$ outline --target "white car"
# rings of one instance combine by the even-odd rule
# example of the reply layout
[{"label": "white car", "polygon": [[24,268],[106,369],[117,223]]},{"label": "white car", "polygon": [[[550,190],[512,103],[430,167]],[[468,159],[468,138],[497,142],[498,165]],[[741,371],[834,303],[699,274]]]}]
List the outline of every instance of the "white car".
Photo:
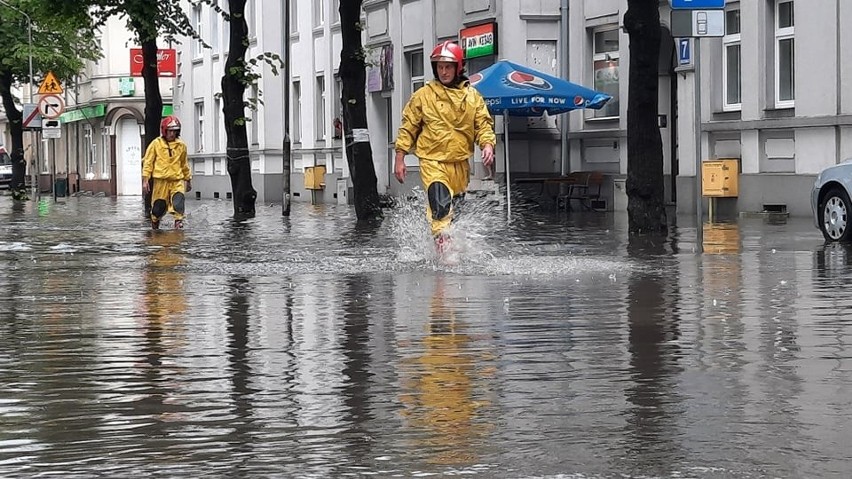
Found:
[{"label": "white car", "polygon": [[6,151],[4,147],[0,146],[0,188],[8,188],[10,184],[12,176],[12,164],[11,159],[9,155]]},{"label": "white car", "polygon": [[826,240],[830,242],[852,242],[852,224],[850,224],[850,213],[852,213],[852,192],[852,159],[848,159],[842,163],[825,168],[817,176],[811,194],[811,203],[815,224],[822,232]]}]

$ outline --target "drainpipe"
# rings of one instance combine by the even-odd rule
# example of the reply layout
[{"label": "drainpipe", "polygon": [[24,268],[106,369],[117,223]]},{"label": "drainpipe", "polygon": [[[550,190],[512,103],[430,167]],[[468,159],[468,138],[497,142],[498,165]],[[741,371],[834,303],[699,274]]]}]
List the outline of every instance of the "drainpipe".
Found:
[{"label": "drainpipe", "polygon": [[[559,40],[561,52],[560,71],[560,75],[563,79],[568,80],[569,70],[568,26],[569,16],[569,11],[568,0],[561,0],[560,9],[560,21]],[[560,128],[561,150],[561,176],[566,175],[570,167],[569,163],[568,120],[570,116],[566,113],[561,115]]]}]

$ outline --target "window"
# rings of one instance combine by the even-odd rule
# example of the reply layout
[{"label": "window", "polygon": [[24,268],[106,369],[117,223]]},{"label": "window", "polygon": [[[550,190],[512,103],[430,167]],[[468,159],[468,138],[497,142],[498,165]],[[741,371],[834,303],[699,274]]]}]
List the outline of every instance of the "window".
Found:
[{"label": "window", "polygon": [[342,79],[335,73],[334,80],[335,91],[332,100],[331,98],[333,115],[333,139],[340,140],[342,137],[342,120],[343,116],[341,96],[342,98]]},{"label": "window", "polygon": [[248,38],[252,39],[256,38],[257,34],[256,29],[256,0],[247,0],[245,6],[245,13],[248,30]]},{"label": "window", "polygon": [[217,54],[220,52],[219,35],[219,22],[220,16],[214,7],[218,5],[218,0],[213,0],[211,7],[209,10],[210,26],[210,39],[212,52]]},{"label": "window", "polygon": [[722,40],[723,46],[722,72],[723,80],[723,111],[734,111],[741,110],[741,50],[740,9],[725,11],[725,35]]},{"label": "window", "polygon": [[253,100],[254,106],[250,111],[250,136],[249,140],[251,145],[256,145],[259,143],[258,122],[258,111],[260,107],[258,85],[252,85],[251,90],[251,95]]},{"label": "window", "polygon": [[195,115],[194,119],[195,123],[194,127],[195,131],[195,152],[204,152],[204,103],[202,99],[195,102]]},{"label": "window", "polygon": [[213,125],[212,124],[213,134],[213,152],[223,151],[220,143],[221,139],[221,130],[223,125],[222,120],[222,103],[221,98],[214,98]]},{"label": "window", "polygon": [[593,35],[594,53],[593,58],[594,88],[599,91],[611,95],[612,99],[601,110],[594,110],[594,117],[598,118],[605,117],[619,117],[619,30],[616,28],[607,30],[595,31]]},{"label": "window", "polygon": [[416,91],[425,84],[424,75],[424,58],[422,50],[405,52],[405,60],[409,81],[406,86],[408,90],[404,92],[407,99]]},{"label": "window", "polygon": [[111,155],[110,150],[111,140],[109,128],[103,128],[101,131],[101,152],[99,164],[100,172],[100,179],[110,179],[110,161]]},{"label": "window", "polygon": [[192,47],[193,59],[198,59],[202,57],[203,49],[203,43],[201,39],[204,34],[202,27],[202,7],[200,3],[192,6],[192,22],[195,28],[195,30],[199,38],[194,40],[193,39]]},{"label": "window", "polygon": [[293,117],[292,132],[292,139],[293,143],[301,143],[301,90],[299,81],[294,81],[292,85],[292,113]]},{"label": "window", "polygon": [[790,0],[777,0],[775,11],[775,103],[777,108],[789,108],[794,106],[795,92],[795,75],[794,12],[794,2]]},{"label": "window", "polygon": [[94,167],[95,165],[95,149],[96,147],[93,141],[93,134],[91,125],[85,122],[83,126],[84,136],[84,152],[83,152],[85,160],[85,179],[89,180],[94,179],[95,175]]},{"label": "window", "polygon": [[290,25],[290,33],[298,33],[298,10],[297,8],[298,4],[298,0],[290,0],[289,4],[291,9],[290,12],[290,19],[289,17]]},{"label": "window", "polygon": [[339,9],[340,4],[340,0],[333,0],[332,3],[332,24],[336,24],[340,22]]},{"label": "window", "polygon": [[315,122],[316,140],[321,141],[325,140],[326,135],[325,130],[326,100],[326,95],[325,80],[324,76],[316,76],[316,89],[315,93],[316,97],[315,115]]},{"label": "window", "polygon": [[312,0],[313,10],[313,26],[316,27],[322,26],[324,23],[324,0]]}]

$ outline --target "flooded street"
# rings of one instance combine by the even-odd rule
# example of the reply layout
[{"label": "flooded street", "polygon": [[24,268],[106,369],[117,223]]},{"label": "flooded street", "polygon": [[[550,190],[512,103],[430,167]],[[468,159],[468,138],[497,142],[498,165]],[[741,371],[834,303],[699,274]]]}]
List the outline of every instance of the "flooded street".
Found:
[{"label": "flooded street", "polygon": [[627,214],[514,212],[510,227],[498,205],[469,203],[454,238],[459,264],[447,265],[435,259],[420,205],[409,203],[389,212],[381,226],[356,228],[352,208],[296,203],[290,218],[281,217],[281,206],[258,205],[257,218],[234,223],[230,201],[189,201],[186,230],[151,232],[141,214],[140,198],[82,198],[15,205],[3,195],[0,208],[0,477],[423,477],[453,475],[488,478],[784,478],[852,476],[852,249],[826,245],[808,217],[773,221],[761,218],[703,226],[704,241],[697,245],[694,217],[678,218],[667,243],[654,245],[627,236]]}]

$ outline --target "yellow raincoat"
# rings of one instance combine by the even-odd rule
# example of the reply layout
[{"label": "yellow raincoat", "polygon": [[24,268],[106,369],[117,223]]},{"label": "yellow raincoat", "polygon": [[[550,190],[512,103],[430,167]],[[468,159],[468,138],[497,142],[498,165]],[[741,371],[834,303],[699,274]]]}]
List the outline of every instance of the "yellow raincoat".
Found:
[{"label": "yellow raincoat", "polygon": [[[150,143],[143,158],[142,165],[142,177],[144,182],[153,177],[153,188],[151,194],[151,201],[152,205],[158,200],[164,200],[167,206],[167,212],[172,214],[176,220],[183,220],[185,211],[174,209],[173,198],[176,193],[185,193],[185,181],[191,181],[191,173],[187,158],[187,146],[180,138],[168,143],[163,137],[159,137]],[[159,221],[160,218],[155,217],[152,212],[152,221]]]},{"label": "yellow raincoat", "polygon": [[[494,122],[480,93],[464,79],[457,87],[447,87],[435,79],[414,93],[403,110],[401,123],[394,150],[413,153],[420,159],[420,172],[423,185],[428,192],[431,183],[440,182],[448,187],[451,198],[466,192],[470,174],[469,161],[474,151],[474,142],[482,148],[486,145],[495,145]],[[438,235],[448,227],[452,219],[452,214],[435,220],[430,208],[426,207],[432,235]]]}]

